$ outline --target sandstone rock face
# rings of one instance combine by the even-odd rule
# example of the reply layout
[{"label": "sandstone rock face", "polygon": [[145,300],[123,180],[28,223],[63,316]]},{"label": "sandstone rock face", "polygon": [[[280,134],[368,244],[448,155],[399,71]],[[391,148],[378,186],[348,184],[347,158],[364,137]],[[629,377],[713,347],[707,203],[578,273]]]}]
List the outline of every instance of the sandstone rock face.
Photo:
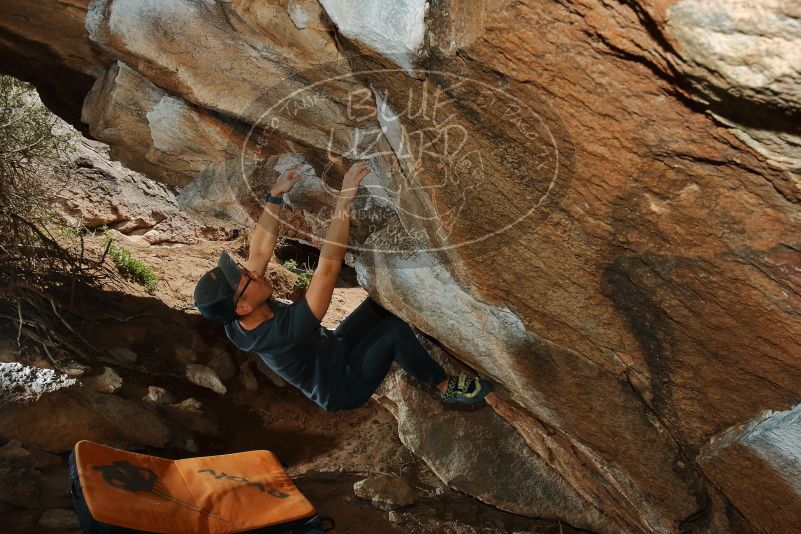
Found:
[{"label": "sandstone rock face", "polygon": [[130,235],[141,235],[144,240],[151,244],[180,243],[195,243],[202,234],[202,226],[180,211],[174,192],[169,187],[128,169],[119,163],[109,161],[109,147],[103,144],[80,137],[76,145],[73,166],[67,169],[63,187],[59,189],[57,198],[58,208],[72,224],[94,229],[103,226]]},{"label": "sandstone rock face", "polygon": [[[200,216],[246,224],[286,158],[301,158],[312,170],[287,198],[285,229],[312,243],[320,242],[343,170],[354,160],[369,158],[374,166],[354,207],[350,261],[373,298],[442,343],[456,358],[499,384],[479,435],[504,434],[506,466],[535,465],[541,492],[514,496],[518,514],[547,513],[602,532],[791,531],[797,524],[782,511],[800,508],[801,494],[796,484],[799,443],[793,415],[801,399],[801,332],[800,152],[799,6],[792,0],[751,3],[734,0],[605,3],[596,0],[559,2],[460,0],[394,2],[395,19],[366,1],[355,16],[352,3],[331,0],[218,2],[101,0],[70,2],[67,16],[34,0],[0,0],[1,68],[28,78],[42,88],[44,101],[67,120],[112,146],[112,156],[134,169],[181,189],[179,202]],[[425,429],[436,424],[427,405],[398,384],[394,394],[401,428]],[[448,481],[487,497],[494,488],[479,488],[460,467]],[[389,19],[411,23],[375,34]],[[409,445],[422,452],[434,442]]]},{"label": "sandstone rock face", "polygon": [[[0,2],[0,59],[3,71],[36,84],[44,103],[83,132],[88,133],[86,126],[80,123],[81,105],[84,97],[97,76],[101,75],[111,59],[89,41],[85,23],[88,0],[69,0],[56,9],[46,0],[22,3],[10,1]],[[32,12],[38,13],[34,19],[29,18]]]},{"label": "sandstone rock face", "polygon": [[428,9],[428,2],[424,0],[401,0],[388,4],[379,0],[364,0],[360,2],[341,2],[334,0],[320,0],[326,12],[342,34],[349,39],[356,39],[382,54],[393,57],[400,66],[412,70],[411,62],[423,43],[425,36],[425,19]]}]

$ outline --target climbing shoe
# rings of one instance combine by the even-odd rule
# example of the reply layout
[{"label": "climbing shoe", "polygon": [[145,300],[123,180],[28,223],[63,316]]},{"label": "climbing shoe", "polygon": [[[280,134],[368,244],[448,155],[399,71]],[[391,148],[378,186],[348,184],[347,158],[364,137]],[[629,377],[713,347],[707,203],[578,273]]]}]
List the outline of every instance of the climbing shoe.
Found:
[{"label": "climbing shoe", "polygon": [[445,392],[441,394],[442,401],[447,404],[464,405],[472,405],[481,403],[485,397],[491,390],[491,386],[489,381],[477,377],[473,378],[462,375],[457,377],[450,377]]}]

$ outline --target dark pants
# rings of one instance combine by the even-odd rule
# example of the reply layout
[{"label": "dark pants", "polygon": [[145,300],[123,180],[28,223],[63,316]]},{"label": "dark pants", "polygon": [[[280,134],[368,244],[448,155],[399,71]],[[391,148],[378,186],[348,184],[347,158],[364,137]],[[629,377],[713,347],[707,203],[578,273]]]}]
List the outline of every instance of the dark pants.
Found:
[{"label": "dark pants", "polygon": [[446,379],[446,373],[439,364],[434,361],[415,336],[409,325],[367,297],[333,332],[345,344],[348,367],[345,375],[349,401],[347,408],[354,408],[365,403],[387,375],[393,361],[397,362],[403,370],[427,384],[436,385]]}]

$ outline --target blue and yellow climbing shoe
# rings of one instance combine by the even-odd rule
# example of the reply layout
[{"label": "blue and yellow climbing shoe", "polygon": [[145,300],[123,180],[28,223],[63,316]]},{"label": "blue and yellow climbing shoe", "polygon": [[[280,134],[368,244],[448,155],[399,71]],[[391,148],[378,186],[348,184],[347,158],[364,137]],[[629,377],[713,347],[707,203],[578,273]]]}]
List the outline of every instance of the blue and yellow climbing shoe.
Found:
[{"label": "blue and yellow climbing shoe", "polygon": [[477,377],[473,378],[462,375],[457,377],[450,377],[445,391],[441,396],[442,401],[447,404],[464,405],[473,405],[481,403],[485,397],[491,390],[491,386],[489,381]]}]

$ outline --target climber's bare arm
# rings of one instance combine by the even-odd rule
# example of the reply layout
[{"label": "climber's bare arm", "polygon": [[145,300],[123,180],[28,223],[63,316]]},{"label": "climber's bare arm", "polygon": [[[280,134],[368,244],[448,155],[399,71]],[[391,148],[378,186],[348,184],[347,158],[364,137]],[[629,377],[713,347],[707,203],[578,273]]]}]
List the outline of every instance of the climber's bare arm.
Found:
[{"label": "climber's bare arm", "polygon": [[[246,266],[248,270],[264,274],[278,238],[280,204],[267,203],[253,232]],[[271,196],[278,197],[292,188],[296,182],[300,180],[303,176],[298,172],[299,164],[286,170],[278,179],[269,192]]]},{"label": "climber's bare arm", "polygon": [[318,320],[322,320],[330,304],[336,281],[347,247],[350,225],[350,212],[351,204],[361,181],[370,171],[370,164],[364,160],[353,165],[345,174],[341,191],[332,217],[332,221],[326,235],[317,266],[306,294],[307,301],[312,312]]}]

